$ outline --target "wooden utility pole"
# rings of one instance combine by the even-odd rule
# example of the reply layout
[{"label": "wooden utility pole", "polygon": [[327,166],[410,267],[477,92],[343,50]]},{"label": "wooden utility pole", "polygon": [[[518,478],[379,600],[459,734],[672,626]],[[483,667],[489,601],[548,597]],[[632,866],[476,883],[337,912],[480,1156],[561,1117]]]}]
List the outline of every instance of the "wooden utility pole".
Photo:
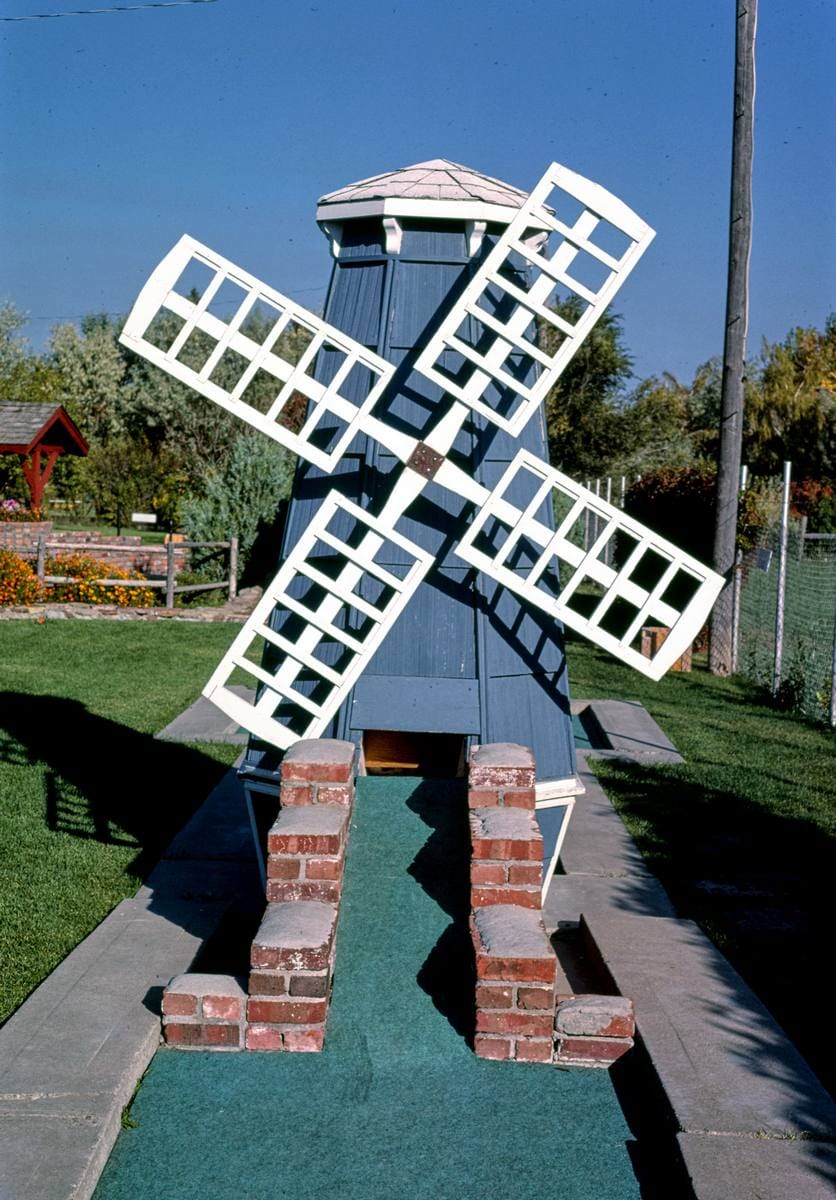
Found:
[{"label": "wooden utility pole", "polygon": [[729,253],[718,469],[715,518],[714,568],[727,579],[712,614],[710,636],[710,670],[716,674],[725,675],[731,673],[733,654],[733,580],[744,410],[745,353],[748,316],[748,278],[752,223],[752,178],[757,0],[737,0]]}]

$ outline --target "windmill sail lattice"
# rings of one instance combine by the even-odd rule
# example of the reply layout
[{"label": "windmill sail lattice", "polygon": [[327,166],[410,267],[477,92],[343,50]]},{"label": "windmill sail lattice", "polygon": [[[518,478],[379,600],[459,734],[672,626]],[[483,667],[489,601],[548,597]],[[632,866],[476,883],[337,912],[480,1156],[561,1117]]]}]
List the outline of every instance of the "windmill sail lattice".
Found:
[{"label": "windmill sail lattice", "polygon": [[[723,582],[715,573],[526,451],[520,453],[491,492],[447,457],[472,410],[514,435],[525,426],[653,238],[653,231],[616,197],[558,164],[553,163],[489,253],[415,362],[415,370],[445,390],[453,401],[421,443],[374,412],[395,375],[392,364],[199,243],[184,236],[154,271],[128,318],[121,338],[125,345],[325,471],[332,471],[358,433],[374,439],[404,464],[380,513],[374,518],[332,491],[206,686],[205,694],[245,728],[280,748],[324,732],[429,568],[433,558],[397,532],[397,523],[431,479],[470,501],[476,511],[456,550],[458,557],[648,676],[658,679],[686,648],[704,622]],[[642,626],[653,620],[672,630],[653,658],[643,658],[635,644]],[[411,565],[401,576],[385,571],[376,556],[387,540],[407,555]],[[259,371],[274,379],[275,395],[266,410],[249,402],[248,389]],[[310,341],[296,364],[282,356],[282,335],[292,327],[303,329]],[[307,420],[297,435],[280,422],[289,400],[300,395],[308,402]],[[573,325],[548,307],[560,286],[575,297],[580,315]],[[601,532],[587,552],[572,537],[586,510],[594,514]],[[197,300],[180,283],[194,261],[209,271],[209,282]],[[252,705],[230,688],[231,677],[242,670],[261,686]],[[225,320],[209,311],[222,286],[235,293],[233,314]],[[271,317],[266,336],[257,342],[244,331],[255,308]],[[526,290],[513,281],[505,267],[521,255],[534,279]],[[161,315],[175,316],[181,323],[174,339],[161,346],[155,332]],[[204,360],[199,368],[183,362],[184,352],[197,332],[204,341]],[[524,479],[531,483],[531,498],[522,509],[509,501],[509,485]],[[550,496],[559,519],[556,533],[538,522],[535,513]],[[319,353],[334,361],[327,384],[313,377]],[[292,614],[293,637],[277,630],[276,609]],[[318,435],[325,415],[340,431],[326,446]],[[548,352],[536,340],[537,323],[549,328]],[[564,568],[560,592],[550,589],[555,564]],[[379,594],[371,600],[360,592],[373,579]],[[271,651],[260,665],[251,660],[267,643]],[[356,529],[352,538],[340,535],[347,519]],[[544,249],[551,234],[559,235],[551,255]],[[323,573],[323,546],[331,568]],[[531,361],[540,369],[532,384]]]}]

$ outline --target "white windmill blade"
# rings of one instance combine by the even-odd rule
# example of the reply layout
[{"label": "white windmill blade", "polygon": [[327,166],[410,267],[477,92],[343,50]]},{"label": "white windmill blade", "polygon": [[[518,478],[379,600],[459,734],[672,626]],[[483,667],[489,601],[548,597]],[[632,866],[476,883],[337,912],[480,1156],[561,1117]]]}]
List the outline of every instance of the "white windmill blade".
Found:
[{"label": "white windmill blade", "polygon": [[[658,680],[688,648],[705,622],[724,582],[721,576],[651,530],[526,451],[518,453],[456,547],[455,554],[653,680]],[[670,631],[653,658],[644,657],[638,648],[642,627],[652,624],[666,626]],[[593,516],[600,531],[588,550],[584,550],[578,533],[584,529],[585,513]],[[548,527],[537,516],[545,503],[555,504],[557,530]],[[509,491],[517,498],[525,496],[524,507],[508,499]],[[620,565],[608,564],[616,556]]]},{"label": "white windmill blade", "polygon": [[[416,369],[452,395],[515,436],[530,419],[654,237],[654,231],[618,199],[602,187],[553,162],[416,360]],[[574,326],[549,308],[559,287],[578,299],[583,311]],[[536,344],[536,322],[540,320],[560,342],[556,351],[550,354]],[[534,280],[528,290],[511,281],[507,270],[522,259]],[[560,242],[550,257],[540,251],[548,236],[543,231],[559,234]],[[487,402],[484,395],[491,385],[499,386],[503,411]],[[462,359],[464,376],[448,367],[451,352]],[[535,382],[521,382],[531,376],[532,361],[541,368]],[[476,337],[469,333],[476,321]]]},{"label": "white windmill blade", "polygon": [[[394,366],[320,318],[185,234],[153,271],[131,311],[121,335],[122,344],[325,471],[331,472],[393,375]],[[308,417],[298,435],[279,423],[288,401],[300,394],[308,403]],[[294,329],[310,339],[297,364],[281,354],[281,337]],[[265,373],[276,392],[265,412],[248,401],[249,390],[258,375],[262,384]],[[313,379],[312,370],[320,350],[334,354],[336,370],[328,384]],[[246,321],[257,313],[271,322],[262,342],[246,335]],[[198,267],[208,280],[197,301],[190,296],[188,285]],[[326,448],[316,440],[335,419],[338,424],[337,438]],[[233,311],[217,316],[209,308],[231,295]],[[175,323],[159,319],[173,316],[183,322],[172,341],[161,335]],[[181,356],[191,353],[206,357],[199,368],[191,367]]]},{"label": "white windmill blade", "polygon": [[[284,750],[302,737],[317,737],[323,733],[433,563],[433,557],[378,518],[372,517],[335,491],[330,492],[211,677],[203,694],[246,730]],[[383,567],[377,559],[387,543],[394,544],[413,560],[400,578],[397,568]],[[251,704],[229,688],[231,678],[240,672],[260,686],[257,700]],[[245,657],[254,646],[260,651],[266,643],[282,656],[273,671]],[[299,628],[292,635],[273,628],[277,616],[286,617]],[[347,525],[353,528],[350,536],[343,535]]]}]

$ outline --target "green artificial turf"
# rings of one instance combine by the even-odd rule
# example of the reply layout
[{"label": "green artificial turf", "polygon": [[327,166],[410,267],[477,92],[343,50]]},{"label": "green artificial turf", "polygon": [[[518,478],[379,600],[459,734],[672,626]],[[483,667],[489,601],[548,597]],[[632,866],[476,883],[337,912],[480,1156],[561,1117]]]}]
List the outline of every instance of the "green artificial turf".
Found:
[{"label": "green artificial turf", "polygon": [[177,829],[202,801],[236,753],[235,746],[183,746],[155,740],[152,735],[194,700],[239,626],[96,621],[0,621],[0,963],[0,1020],[5,1019],[36,985],[121,900],[131,895]]},{"label": "green artificial turf", "polygon": [[162,1051],[156,1057],[129,1115],[134,1126],[122,1132],[96,1193],[96,1200],[282,1200],[319,1200],[326,1196],[347,1200],[538,1200],[547,1195],[567,1200],[637,1200],[639,1194],[627,1152],[628,1131],[606,1072],[478,1060],[468,1045],[473,1023],[472,951],[467,932],[469,846],[463,785],[438,781],[378,778],[360,780],[350,836],[338,939],[337,965],[325,1052],[319,1055]]},{"label": "green artificial turf", "polygon": [[573,698],[633,699],[642,702],[686,758],[684,765],[634,766],[599,760],[594,768],[654,873],[661,879],[681,916],[696,919],[764,1001],[826,1083],[836,1085],[832,1056],[809,1016],[805,989],[822,976],[824,947],[833,939],[830,919],[836,821],[836,778],[833,731],[772,707],[764,693],[740,677],[716,678],[699,662],[689,674],[670,674],[655,684],[580,640],[570,639],[567,654]]}]

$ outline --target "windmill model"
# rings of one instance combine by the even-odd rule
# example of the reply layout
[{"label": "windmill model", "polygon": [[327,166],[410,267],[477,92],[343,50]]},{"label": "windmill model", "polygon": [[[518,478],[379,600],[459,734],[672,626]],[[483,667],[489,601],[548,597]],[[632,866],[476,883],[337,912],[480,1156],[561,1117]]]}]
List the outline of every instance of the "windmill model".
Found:
[{"label": "windmill model", "polygon": [[[542,405],[545,397],[652,240],[654,232],[615,196],[562,166],[553,163],[530,195],[446,160],[435,160],[347,187],[322,199],[317,216],[331,242],[335,265],[324,320],[185,235],[152,273],[123,328],[122,343],[300,457],[280,569],[206,686],[204,695],[250,733],[249,776],[271,777],[270,758],[303,738],[361,735],[370,730],[416,730],[532,745],[538,765],[537,807],[552,871],[560,849],[559,822],[548,832],[549,819],[577,790],[561,636],[565,625],[649,677],[659,679],[693,641],[723,584],[716,573],[548,464]],[[651,659],[639,651],[641,628],[661,624],[670,631]],[[283,422],[302,397],[307,411],[298,433]],[[585,549],[577,533],[592,517],[597,534]],[[205,349],[202,367],[187,353],[196,338]],[[160,317],[180,330],[160,343]],[[199,295],[189,287],[197,266],[206,279]],[[306,343],[300,357],[287,351],[291,334]],[[256,687],[255,696],[234,684],[241,671]],[[233,291],[233,311],[219,312],[219,298]]]}]

